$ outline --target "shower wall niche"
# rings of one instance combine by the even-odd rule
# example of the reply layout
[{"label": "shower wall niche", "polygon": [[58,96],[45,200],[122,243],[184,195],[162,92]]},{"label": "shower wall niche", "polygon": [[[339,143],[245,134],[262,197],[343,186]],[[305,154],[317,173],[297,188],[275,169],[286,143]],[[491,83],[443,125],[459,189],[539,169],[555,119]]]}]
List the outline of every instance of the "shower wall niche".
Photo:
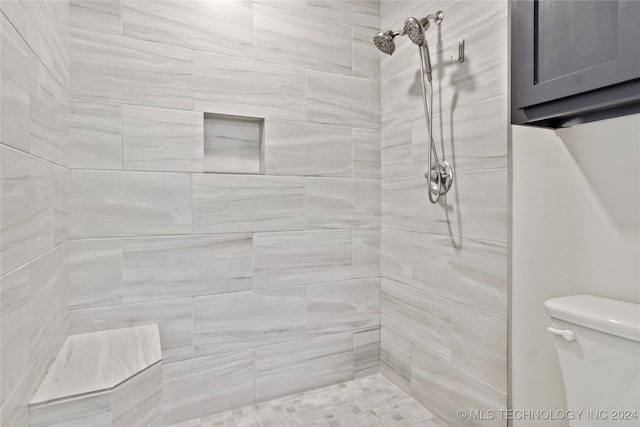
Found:
[{"label": "shower wall niche", "polygon": [[264,174],[263,132],[264,119],[248,117],[204,113],[204,168],[206,172],[225,173]]}]

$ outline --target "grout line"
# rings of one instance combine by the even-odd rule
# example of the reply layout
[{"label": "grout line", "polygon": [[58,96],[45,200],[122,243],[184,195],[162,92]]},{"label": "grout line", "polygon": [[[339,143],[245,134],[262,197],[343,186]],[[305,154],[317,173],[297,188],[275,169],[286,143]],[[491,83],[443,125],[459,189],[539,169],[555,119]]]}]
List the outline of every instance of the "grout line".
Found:
[{"label": "grout line", "polygon": [[0,276],[0,279],[6,278],[9,275],[15,272],[20,269],[25,268],[29,265],[37,261],[59,249],[63,246],[70,243],[71,240],[66,240],[45,251],[26,261],[22,264],[5,273]]},{"label": "grout line", "polygon": [[13,146],[3,142],[0,145],[0,146],[23,154],[33,158],[33,159],[38,160],[44,161],[52,166],[57,167],[71,171],[72,169],[68,167],[43,157],[37,155],[19,148]]},{"label": "grout line", "polygon": [[[381,233],[385,230],[392,232],[413,233],[421,235],[428,235],[440,237],[452,237],[449,233],[445,234],[442,234],[430,231],[421,231],[411,230],[392,227],[384,226],[379,229],[381,229]],[[488,239],[479,238],[470,236],[462,236],[454,234],[453,238],[454,237],[477,242],[498,245],[506,247],[508,243],[507,241],[494,240]]]},{"label": "grout line", "polygon": [[[37,59],[50,76],[55,80],[58,85],[64,88],[65,84],[59,81],[58,77],[54,74],[39,56],[33,48],[27,41],[23,35],[13,23],[2,10],[0,12],[11,26],[16,32],[25,44],[29,50]],[[68,70],[68,71],[70,75],[70,70]],[[70,31],[69,34],[69,39],[70,37]],[[70,48],[69,53],[70,55]]]},{"label": "grout line", "polygon": [[125,159],[125,147],[124,140],[125,142],[124,127],[124,109],[123,105],[118,104],[119,112],[119,121],[120,129],[119,134],[121,146],[120,156],[121,158],[121,170],[126,170],[124,169]]},{"label": "grout line", "polygon": [[[145,304],[154,304],[173,301],[192,299],[195,304],[195,298],[209,298],[219,296],[231,296],[249,293],[268,292],[279,290],[293,289],[305,287],[305,295],[307,295],[310,286],[331,285],[336,285],[353,281],[361,281],[375,279],[379,276],[371,276],[371,277],[352,279],[342,279],[330,281],[305,283],[285,286],[258,288],[207,294],[191,295],[177,296],[173,298],[168,298],[148,300],[121,302],[109,305],[84,307],[74,308],[69,311],[82,312],[89,310],[101,310],[114,307],[131,306]],[[376,328],[380,325],[372,325],[368,326],[337,332],[330,332],[329,334],[348,332],[351,331],[356,332]],[[305,338],[312,338],[325,335],[329,335],[326,332],[305,337]],[[122,254],[125,254],[123,249]]]}]

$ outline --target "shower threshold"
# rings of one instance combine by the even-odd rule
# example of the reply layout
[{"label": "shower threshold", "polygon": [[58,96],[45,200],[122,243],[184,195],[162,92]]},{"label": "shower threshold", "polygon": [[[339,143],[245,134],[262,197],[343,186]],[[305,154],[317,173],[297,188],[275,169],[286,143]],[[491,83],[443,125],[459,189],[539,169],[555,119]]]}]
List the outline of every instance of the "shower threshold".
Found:
[{"label": "shower threshold", "polygon": [[364,427],[382,426],[389,427],[408,427],[412,426],[429,427],[448,427],[445,423],[393,383],[378,373],[370,376],[253,405],[175,424],[171,427],[212,427],[216,426],[243,427],[287,427],[291,426]]}]

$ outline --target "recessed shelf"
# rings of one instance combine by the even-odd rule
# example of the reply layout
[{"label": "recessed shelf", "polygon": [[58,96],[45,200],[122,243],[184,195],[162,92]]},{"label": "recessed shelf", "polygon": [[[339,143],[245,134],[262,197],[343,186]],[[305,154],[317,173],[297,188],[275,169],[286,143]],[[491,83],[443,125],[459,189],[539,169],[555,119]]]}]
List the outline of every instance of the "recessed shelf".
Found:
[{"label": "recessed shelf", "polygon": [[206,172],[249,174],[264,174],[263,136],[264,119],[260,118],[204,113],[204,167]]}]

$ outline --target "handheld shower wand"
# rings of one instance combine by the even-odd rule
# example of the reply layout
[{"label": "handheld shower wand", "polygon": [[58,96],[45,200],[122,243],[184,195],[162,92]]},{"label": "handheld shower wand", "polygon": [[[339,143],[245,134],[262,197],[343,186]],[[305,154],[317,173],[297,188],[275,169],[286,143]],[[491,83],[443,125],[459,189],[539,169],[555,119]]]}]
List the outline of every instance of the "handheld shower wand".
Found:
[{"label": "handheld shower wand", "polygon": [[[375,46],[384,53],[392,55],[395,50],[394,38],[399,35],[405,35],[415,44],[419,47],[421,66],[421,78],[424,110],[428,133],[427,137],[428,151],[428,165],[429,169],[425,176],[429,184],[428,194],[430,202],[434,204],[439,201],[440,196],[447,193],[453,183],[453,172],[449,163],[443,160],[439,160],[433,136],[432,122],[433,116],[433,101],[432,68],[425,33],[432,21],[438,25],[442,22],[444,15],[442,11],[438,11],[436,14],[427,16],[419,20],[413,17],[406,18],[402,29],[398,32],[389,31],[378,33],[374,38]],[[427,91],[425,75],[429,85],[429,91]]]},{"label": "handheld shower wand", "polygon": [[[403,28],[401,32],[407,35],[411,41],[419,47],[421,66],[421,81],[423,98],[423,102],[428,133],[427,137],[428,151],[428,170],[425,176],[429,184],[429,189],[428,194],[430,202],[434,204],[438,202],[441,195],[446,194],[452,185],[453,179],[453,174],[451,166],[444,160],[439,160],[433,136],[433,98],[432,69],[428,47],[425,34],[426,29],[428,29],[432,18],[437,25],[442,21],[444,12],[440,11],[435,15],[430,15],[420,20],[410,17],[406,19]],[[427,84],[425,81],[425,75],[430,89],[427,91]]]}]

